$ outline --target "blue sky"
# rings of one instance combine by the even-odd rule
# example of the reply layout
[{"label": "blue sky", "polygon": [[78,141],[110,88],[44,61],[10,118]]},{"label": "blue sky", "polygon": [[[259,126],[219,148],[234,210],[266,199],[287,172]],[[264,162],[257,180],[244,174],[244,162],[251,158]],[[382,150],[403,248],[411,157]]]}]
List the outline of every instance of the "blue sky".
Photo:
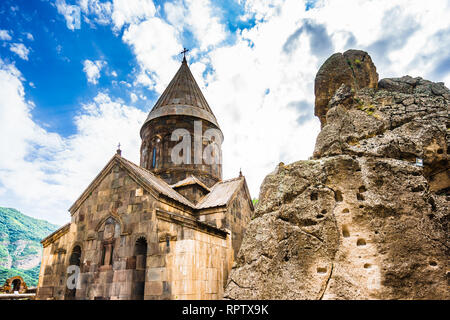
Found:
[{"label": "blue sky", "polygon": [[147,114],[178,68],[182,56],[178,54],[184,46],[191,50],[188,56],[190,67],[214,112],[224,133],[224,179],[236,176],[241,168],[247,178],[252,196],[257,197],[261,181],[281,161],[286,163],[308,158],[312,153],[320,124],[313,114],[314,103],[313,84],[315,73],[329,55],[352,48],[367,50],[376,64],[380,78],[410,75],[450,84],[450,1],[440,0],[426,3],[422,1],[312,0],[179,0],[173,1],[129,0],[5,0],[0,3],[0,150],[0,206],[14,207],[30,215],[61,223],[69,220],[67,209],[112,156],[119,140],[122,144],[124,156],[135,162],[139,161],[139,129]]},{"label": "blue sky", "polygon": [[[131,48],[120,40],[124,30],[112,31],[109,24],[97,24],[93,26],[82,19],[80,28],[75,31],[66,27],[65,16],[58,14],[57,3],[52,1],[6,0],[0,4],[0,30],[7,30],[31,50],[27,60],[17,59],[17,55],[11,51],[7,45],[0,46],[0,54],[4,60],[14,62],[28,82],[25,86],[27,90],[27,98],[31,99],[37,106],[32,112],[34,120],[51,130],[56,131],[64,137],[77,133],[72,120],[78,110],[77,106],[84,101],[95,97],[99,90],[108,90],[111,96],[126,101],[130,101],[130,91],[122,81],[127,83],[132,82],[139,67]],[[235,38],[234,33],[244,29],[252,28],[256,23],[253,15],[244,20],[238,18],[245,13],[244,3],[228,0],[215,2],[214,10],[227,31],[227,38],[223,43],[232,44]],[[107,65],[98,83],[94,86],[89,84],[81,66],[86,59],[107,61]],[[189,29],[184,29],[179,40],[182,47],[193,48],[199,45]],[[143,87],[133,91],[146,95],[150,103],[158,98],[158,93]],[[148,102],[134,104],[138,107],[148,111]],[[166,1],[154,1],[154,6],[163,8]],[[164,20],[168,17],[163,9],[156,14]],[[69,5],[77,5],[79,1],[64,1]],[[314,1],[309,1],[304,7],[309,9]],[[178,52],[168,52],[167,55],[177,56]],[[120,85],[110,85],[114,79]],[[32,34],[33,39],[28,39],[26,34]],[[110,74],[114,71],[118,73],[116,77]],[[211,72],[209,67],[205,72]],[[101,4],[109,1],[100,1]],[[83,16],[90,17],[89,13]]]}]

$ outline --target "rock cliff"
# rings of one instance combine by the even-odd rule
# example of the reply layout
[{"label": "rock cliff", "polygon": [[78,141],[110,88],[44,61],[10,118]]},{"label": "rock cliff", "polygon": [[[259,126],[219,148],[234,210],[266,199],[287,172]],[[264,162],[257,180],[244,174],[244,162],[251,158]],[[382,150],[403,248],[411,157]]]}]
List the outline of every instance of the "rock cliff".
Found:
[{"label": "rock cliff", "polygon": [[324,63],[316,76],[316,114],[321,120],[323,128],[317,138],[314,154],[311,160],[285,165],[281,163],[263,182],[255,215],[248,228],[236,262],[231,272],[225,294],[226,299],[449,299],[450,272],[449,267],[449,191],[450,183],[448,159],[449,137],[449,113],[450,91],[441,83],[435,83],[419,78],[406,77],[376,81],[378,76],[369,55],[361,51],[352,50],[342,54],[335,54]]},{"label": "rock cliff", "polygon": [[320,118],[322,129],[326,123],[326,116],[328,109],[328,103],[342,83],[345,84],[354,90],[367,87],[370,88],[377,88],[378,82],[378,74],[370,56],[366,52],[357,50],[349,50],[344,53],[337,53],[328,58],[318,71],[315,81],[315,115]]}]

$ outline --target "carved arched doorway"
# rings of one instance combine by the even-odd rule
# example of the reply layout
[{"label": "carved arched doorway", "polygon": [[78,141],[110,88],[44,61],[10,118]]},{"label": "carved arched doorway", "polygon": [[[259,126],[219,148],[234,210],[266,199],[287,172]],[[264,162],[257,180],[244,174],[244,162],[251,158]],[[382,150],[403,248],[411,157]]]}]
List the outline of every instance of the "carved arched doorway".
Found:
[{"label": "carved arched doorway", "polygon": [[134,272],[133,291],[133,299],[138,300],[144,300],[145,282],[146,265],[147,255],[147,240],[143,237],[139,237],[135,243],[134,254],[136,263]]}]

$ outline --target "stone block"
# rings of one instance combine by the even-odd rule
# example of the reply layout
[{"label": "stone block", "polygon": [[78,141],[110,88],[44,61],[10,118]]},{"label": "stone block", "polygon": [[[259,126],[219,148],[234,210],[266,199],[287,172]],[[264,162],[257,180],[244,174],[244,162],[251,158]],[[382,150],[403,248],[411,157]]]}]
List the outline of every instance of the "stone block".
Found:
[{"label": "stone block", "polygon": [[147,280],[150,281],[166,281],[167,279],[167,277],[166,268],[162,267],[163,268],[154,268],[148,269],[147,274]]},{"label": "stone block", "polygon": [[147,268],[162,267],[163,267],[166,265],[165,260],[165,255],[153,255],[147,257]]},{"label": "stone block", "polygon": [[206,281],[206,293],[212,293],[210,294],[217,293],[218,293],[219,282],[217,281],[208,281],[210,280]]},{"label": "stone block", "polygon": [[163,286],[162,281],[147,281],[145,285],[145,295],[154,295],[159,296],[163,294]]},{"label": "stone block", "polygon": [[118,282],[123,282],[127,280],[127,270],[119,270],[114,273],[114,275],[113,282],[117,283]]}]

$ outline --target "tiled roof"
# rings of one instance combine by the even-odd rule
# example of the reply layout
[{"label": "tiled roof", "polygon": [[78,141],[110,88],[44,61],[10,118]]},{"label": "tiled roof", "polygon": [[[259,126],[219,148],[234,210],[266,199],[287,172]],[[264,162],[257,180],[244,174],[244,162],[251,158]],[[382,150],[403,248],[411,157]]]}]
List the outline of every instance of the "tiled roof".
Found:
[{"label": "tiled roof", "polygon": [[232,196],[235,192],[240,186],[244,178],[241,177],[236,178],[219,182],[211,188],[211,192],[204,197],[196,206],[197,209],[202,209],[226,205]]}]

